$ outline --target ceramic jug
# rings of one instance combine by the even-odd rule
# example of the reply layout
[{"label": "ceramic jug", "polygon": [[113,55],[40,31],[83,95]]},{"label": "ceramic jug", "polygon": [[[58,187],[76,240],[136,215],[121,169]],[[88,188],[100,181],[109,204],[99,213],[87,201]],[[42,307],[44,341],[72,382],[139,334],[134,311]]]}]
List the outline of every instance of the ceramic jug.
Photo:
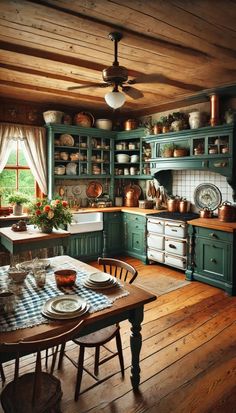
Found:
[{"label": "ceramic jug", "polygon": [[196,111],[189,113],[189,124],[191,129],[195,129],[200,127],[202,126],[201,113],[202,112]]}]

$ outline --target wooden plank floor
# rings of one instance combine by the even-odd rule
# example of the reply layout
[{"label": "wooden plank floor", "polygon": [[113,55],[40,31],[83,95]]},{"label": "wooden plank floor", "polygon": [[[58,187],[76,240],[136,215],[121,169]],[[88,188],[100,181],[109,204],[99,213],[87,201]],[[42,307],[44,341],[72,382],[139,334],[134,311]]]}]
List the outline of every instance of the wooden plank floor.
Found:
[{"label": "wooden plank floor", "polygon": [[[121,326],[122,339],[125,362],[125,377],[122,381],[119,369],[118,357],[101,366],[101,374],[111,374],[108,380],[84,393],[80,397],[78,402],[73,402],[76,369],[65,357],[61,371],[56,370],[55,375],[61,379],[63,392],[62,413],[100,413],[135,413],[151,412],[168,413],[232,413],[236,411],[236,297],[231,297],[221,290],[198,282],[193,282],[181,288],[163,295],[153,302],[145,306],[145,315],[142,327],[143,343],[140,362],[141,372],[141,382],[139,391],[136,395],[132,390],[130,380],[130,374],[129,321],[123,322]],[[184,273],[167,267],[156,264],[148,266],[133,258],[126,259],[138,269],[139,282],[151,273],[158,284],[158,274],[164,274],[179,279],[184,279]],[[32,367],[33,357],[28,355],[22,362],[21,372],[26,372]],[[82,384],[82,390],[95,382],[84,372]],[[68,353],[76,358],[78,353],[76,345],[68,342],[67,349]],[[92,366],[93,358],[93,349],[86,353],[86,366]],[[13,371],[12,362],[5,366],[8,381],[11,380]]]}]

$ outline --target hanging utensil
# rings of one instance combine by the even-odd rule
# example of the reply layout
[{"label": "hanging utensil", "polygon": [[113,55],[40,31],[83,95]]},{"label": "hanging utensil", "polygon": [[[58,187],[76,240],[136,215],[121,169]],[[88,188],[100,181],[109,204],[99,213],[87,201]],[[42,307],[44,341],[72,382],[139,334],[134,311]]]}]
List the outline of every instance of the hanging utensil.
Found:
[{"label": "hanging utensil", "polygon": [[60,187],[58,192],[60,197],[63,197],[65,193],[65,191],[63,187],[62,186]]},{"label": "hanging utensil", "polygon": [[147,195],[150,197],[152,197],[152,185],[151,181],[149,181]]},{"label": "hanging utensil", "polygon": [[156,190],[154,182],[152,182],[151,194],[152,198],[155,198],[156,194]]}]

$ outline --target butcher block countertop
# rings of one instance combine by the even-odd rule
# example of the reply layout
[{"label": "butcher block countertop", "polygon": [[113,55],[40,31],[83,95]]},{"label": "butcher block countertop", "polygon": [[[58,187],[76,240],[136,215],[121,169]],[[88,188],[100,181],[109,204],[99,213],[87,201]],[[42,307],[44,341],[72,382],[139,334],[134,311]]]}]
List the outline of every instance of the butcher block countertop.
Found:
[{"label": "butcher block countertop", "polygon": [[236,222],[223,222],[221,221],[217,218],[198,218],[187,222],[190,224],[196,226],[207,228],[224,231],[227,232],[236,232]]},{"label": "butcher block countertop", "polygon": [[161,212],[164,210],[149,209],[145,209],[137,207],[126,207],[122,206],[124,207],[115,207],[95,208],[87,208],[76,210],[74,210],[70,211],[74,213],[97,212],[125,212],[133,214],[146,215],[148,214]]}]

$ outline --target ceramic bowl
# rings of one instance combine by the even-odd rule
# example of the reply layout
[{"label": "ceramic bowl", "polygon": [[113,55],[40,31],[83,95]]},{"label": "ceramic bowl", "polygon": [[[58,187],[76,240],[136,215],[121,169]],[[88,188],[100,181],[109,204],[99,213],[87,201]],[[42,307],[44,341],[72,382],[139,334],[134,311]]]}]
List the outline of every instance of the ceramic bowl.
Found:
[{"label": "ceramic bowl", "polygon": [[111,130],[112,128],[112,121],[109,119],[97,119],[95,123],[95,127],[101,129],[107,130]]},{"label": "ceramic bowl", "polygon": [[119,163],[128,163],[130,160],[130,156],[126,154],[117,154],[116,156],[118,164]]},{"label": "ceramic bowl", "polygon": [[66,287],[64,288],[71,287],[75,284],[77,272],[74,270],[68,269],[64,269],[62,270],[56,270],[54,273],[57,286],[59,288]]},{"label": "ceramic bowl", "polygon": [[19,270],[9,270],[8,273],[9,277],[16,283],[22,283],[25,279],[28,273],[27,271]]},{"label": "ceramic bowl", "polygon": [[43,112],[43,117],[46,124],[60,124],[62,119],[62,117],[64,114],[63,112],[59,111],[54,111],[53,110],[49,111]]}]

